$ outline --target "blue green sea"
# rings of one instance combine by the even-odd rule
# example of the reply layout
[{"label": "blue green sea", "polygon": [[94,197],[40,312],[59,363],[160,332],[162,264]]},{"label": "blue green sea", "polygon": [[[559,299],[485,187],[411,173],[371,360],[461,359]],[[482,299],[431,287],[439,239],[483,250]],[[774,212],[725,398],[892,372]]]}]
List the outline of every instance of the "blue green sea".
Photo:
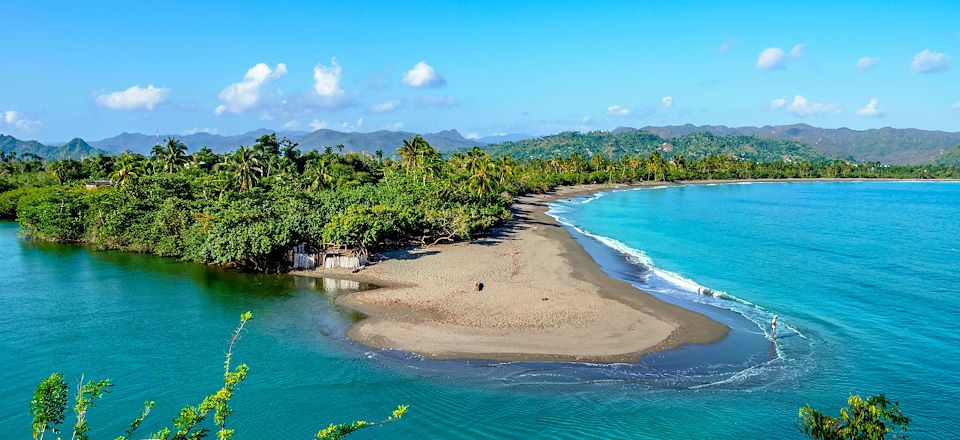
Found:
[{"label": "blue green sea", "polygon": [[[142,429],[145,434],[170,421],[184,403],[195,404],[218,385],[226,341],[242,310],[256,315],[235,352],[235,360],[249,364],[251,373],[235,394],[232,426],[240,439],[307,439],[331,422],[382,418],[399,402],[412,407],[403,421],[363,432],[350,438],[527,439],[743,438],[800,438],[795,422],[798,408],[807,402],[833,411],[852,393],[887,393],[913,420],[910,431],[919,439],[951,438],[960,430],[955,404],[960,400],[960,274],[960,184],[943,182],[806,182],[683,186],[615,191],[552,204],[551,211],[605,270],[663,299],[703,312],[734,329],[722,342],[644,356],[638,364],[500,363],[477,360],[435,361],[400,352],[371,350],[349,343],[343,333],[359,316],[334,304],[336,294],[369,286],[291,276],[242,274],[145,255],[97,251],[82,247],[32,243],[19,238],[16,223],[0,223],[0,385],[0,439],[30,438],[27,406],[36,382],[57,370],[71,379],[111,377],[116,387],[89,415],[93,439],[118,436],[148,398],[158,404]],[[768,323],[775,313],[782,323],[776,345],[767,341]]]}]

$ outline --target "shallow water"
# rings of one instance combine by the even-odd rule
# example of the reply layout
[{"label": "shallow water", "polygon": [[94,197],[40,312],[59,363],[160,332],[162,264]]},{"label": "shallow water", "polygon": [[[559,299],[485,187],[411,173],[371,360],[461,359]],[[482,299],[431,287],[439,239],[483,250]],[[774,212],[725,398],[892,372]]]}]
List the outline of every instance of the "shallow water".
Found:
[{"label": "shallow water", "polygon": [[[800,401],[828,408],[839,406],[850,392],[883,393],[901,402],[906,413],[914,418],[912,428],[917,438],[948,438],[960,429],[960,422],[948,408],[960,399],[960,378],[955,371],[960,362],[960,274],[960,184],[947,182],[812,182],[670,187],[612,192],[554,204],[553,214],[633,261],[635,283],[665,296],[701,302],[732,310],[756,322],[756,330],[765,332],[774,313],[781,317],[778,361],[752,368],[726,380],[723,384],[750,383],[742,392],[748,397],[755,386],[764,388],[747,407],[724,405],[722,411],[741,421],[774,417],[782,427],[781,414],[794,414]],[[697,293],[703,286],[714,292]]]},{"label": "shallow water", "polygon": [[[403,353],[365,350],[344,340],[343,332],[358,315],[332,305],[335,294],[358,286],[323,287],[323,281],[294,277],[244,275],[150,256],[91,251],[80,247],[32,244],[18,239],[16,224],[0,222],[0,297],[5,313],[0,323],[0,384],[0,439],[29,437],[27,406],[36,382],[55,370],[76,377],[112,377],[117,387],[90,414],[95,439],[118,435],[147,398],[158,401],[144,433],[171,419],[183,403],[195,403],[217,385],[225,342],[241,311],[253,310],[255,318],[236,351],[236,360],[250,364],[250,376],[236,392],[234,424],[238,438],[309,438],[328,422],[385,416],[396,403],[409,403],[412,411],[401,423],[355,435],[361,438],[787,438],[798,437],[794,424],[797,408],[806,402],[836,408],[850,392],[884,392],[901,401],[913,419],[917,438],[939,438],[960,429],[947,408],[960,397],[960,383],[952,370],[960,359],[955,269],[960,261],[960,185],[920,183],[804,183],[673,188],[612,193],[555,205],[557,215],[634,255],[630,260],[592,237],[576,236],[607,271],[658,293],[662,298],[691,306],[736,328],[729,339],[708,347],[693,346],[645,357],[639,365],[584,365],[560,363],[494,363],[478,361],[429,361]],[[773,312],[794,330],[783,330],[778,346],[767,344],[762,326]],[[677,275],[727,294],[723,299],[694,294],[672,283]]]}]

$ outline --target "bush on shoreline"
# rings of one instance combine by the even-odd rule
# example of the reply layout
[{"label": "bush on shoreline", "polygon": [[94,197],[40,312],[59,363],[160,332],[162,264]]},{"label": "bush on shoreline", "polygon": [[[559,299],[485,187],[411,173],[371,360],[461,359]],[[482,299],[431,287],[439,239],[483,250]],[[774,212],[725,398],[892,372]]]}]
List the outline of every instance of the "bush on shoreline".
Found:
[{"label": "bush on shoreline", "polygon": [[[598,153],[588,158],[575,152],[561,158],[516,160],[507,155],[493,157],[478,147],[445,158],[418,135],[399,147],[396,160],[375,155],[312,150],[304,154],[291,141],[264,134],[253,146],[218,155],[206,148],[188,155],[183,144],[172,138],[154,148],[152,155],[128,154],[44,163],[33,159],[0,162],[0,187],[10,189],[0,194],[0,218],[17,218],[26,237],[43,241],[90,244],[97,248],[141,252],[254,271],[285,271],[287,250],[298,244],[349,249],[361,254],[411,244],[423,245],[472,239],[510,216],[511,196],[544,192],[560,185],[703,179],[800,178],[929,178],[960,177],[957,168],[926,166],[885,167],[875,163],[853,164],[845,161],[756,163],[727,156],[684,157],[655,151],[647,156],[608,157]],[[82,185],[108,175],[110,184]]]}]

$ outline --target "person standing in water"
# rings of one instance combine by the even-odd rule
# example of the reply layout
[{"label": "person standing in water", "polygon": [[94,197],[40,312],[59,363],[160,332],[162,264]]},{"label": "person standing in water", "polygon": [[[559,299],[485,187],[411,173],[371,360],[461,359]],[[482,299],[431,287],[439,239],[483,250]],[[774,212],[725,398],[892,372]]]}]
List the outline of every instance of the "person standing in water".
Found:
[{"label": "person standing in water", "polygon": [[774,341],[776,338],[777,329],[778,325],[778,315],[775,314],[772,321],[771,326],[771,341]]}]

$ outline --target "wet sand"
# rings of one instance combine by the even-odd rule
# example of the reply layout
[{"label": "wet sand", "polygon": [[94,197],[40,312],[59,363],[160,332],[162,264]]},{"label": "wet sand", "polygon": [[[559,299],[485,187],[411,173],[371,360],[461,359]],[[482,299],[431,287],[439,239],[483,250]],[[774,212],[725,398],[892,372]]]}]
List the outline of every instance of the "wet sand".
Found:
[{"label": "wet sand", "polygon": [[[639,185],[587,185],[560,188],[548,194],[518,198],[513,207],[514,218],[484,238],[468,242],[386,252],[384,258],[356,274],[339,268],[294,272],[299,275],[354,279],[383,287],[338,297],[338,303],[368,315],[349,330],[347,336],[360,344],[382,349],[398,349],[437,359],[463,358],[518,361],[636,362],[641,354],[692,344],[712,343],[726,336],[728,328],[698,313],[659,300],[622,281],[609,277],[557,222],[546,213],[546,202],[612,189],[634,187]],[[482,291],[474,289],[477,281],[484,284]]]}]

